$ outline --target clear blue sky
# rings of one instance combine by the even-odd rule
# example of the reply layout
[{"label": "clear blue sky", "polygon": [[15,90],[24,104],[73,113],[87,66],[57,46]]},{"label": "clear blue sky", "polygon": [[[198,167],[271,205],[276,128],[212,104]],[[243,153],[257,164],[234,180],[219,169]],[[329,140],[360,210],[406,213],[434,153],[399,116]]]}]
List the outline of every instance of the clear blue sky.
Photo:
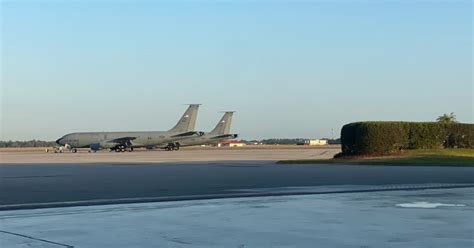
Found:
[{"label": "clear blue sky", "polygon": [[215,125],[223,110],[237,110],[232,129],[246,139],[273,137],[329,137],[333,128],[337,137],[343,123],[364,120],[388,120],[431,121],[443,113],[455,112],[461,122],[473,122],[472,41],[472,1],[375,1],[306,1],[297,3],[290,1],[190,1],[176,3],[172,1],[1,1],[1,139],[42,139],[53,140],[66,133],[80,131],[164,130],[170,128],[185,109],[184,103],[203,103],[198,120],[198,129],[207,131]]}]

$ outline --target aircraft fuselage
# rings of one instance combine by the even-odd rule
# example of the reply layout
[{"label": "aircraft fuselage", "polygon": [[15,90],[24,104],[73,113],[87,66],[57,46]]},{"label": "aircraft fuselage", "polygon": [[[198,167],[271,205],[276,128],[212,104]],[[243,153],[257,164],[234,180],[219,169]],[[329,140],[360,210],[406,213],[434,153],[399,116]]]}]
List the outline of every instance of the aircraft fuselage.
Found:
[{"label": "aircraft fuselage", "polygon": [[58,145],[69,146],[72,148],[112,148],[119,144],[119,142],[113,142],[113,140],[120,139],[127,137],[130,139],[130,143],[129,147],[144,147],[173,142],[184,138],[176,137],[172,137],[174,133],[159,131],[154,131],[150,132],[85,132],[68,134],[57,140]]}]

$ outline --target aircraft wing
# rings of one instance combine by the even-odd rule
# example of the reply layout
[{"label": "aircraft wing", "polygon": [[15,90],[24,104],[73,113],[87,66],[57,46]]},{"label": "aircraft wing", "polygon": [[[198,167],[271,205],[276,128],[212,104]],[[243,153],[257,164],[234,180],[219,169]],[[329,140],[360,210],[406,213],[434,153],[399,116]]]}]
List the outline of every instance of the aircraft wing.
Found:
[{"label": "aircraft wing", "polygon": [[173,138],[182,138],[196,136],[203,136],[204,134],[203,132],[193,131],[189,131],[191,132],[186,132],[170,136]]}]

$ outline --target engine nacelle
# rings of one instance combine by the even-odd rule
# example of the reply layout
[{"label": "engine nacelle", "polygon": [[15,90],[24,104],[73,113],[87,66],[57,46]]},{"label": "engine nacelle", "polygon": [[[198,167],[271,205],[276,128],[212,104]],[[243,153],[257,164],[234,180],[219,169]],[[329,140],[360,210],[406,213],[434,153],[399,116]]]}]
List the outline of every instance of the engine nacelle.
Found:
[{"label": "engine nacelle", "polygon": [[116,147],[116,146],[120,144],[117,143],[103,142],[99,143],[96,143],[90,144],[90,149],[92,150],[109,149]]}]

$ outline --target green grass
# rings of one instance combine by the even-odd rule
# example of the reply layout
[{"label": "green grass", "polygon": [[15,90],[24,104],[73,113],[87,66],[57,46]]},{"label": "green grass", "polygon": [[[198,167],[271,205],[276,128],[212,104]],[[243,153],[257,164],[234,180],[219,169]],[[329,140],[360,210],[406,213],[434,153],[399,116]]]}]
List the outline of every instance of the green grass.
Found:
[{"label": "green grass", "polygon": [[474,157],[474,149],[468,149],[460,148],[456,149],[451,148],[447,149],[437,149],[417,150],[409,150],[403,153],[403,155],[410,155],[414,156],[419,155],[417,156],[434,155],[455,156],[468,157]]},{"label": "green grass", "polygon": [[334,159],[310,160],[293,160],[279,161],[278,164],[352,164],[375,165],[420,165],[443,166],[474,166],[474,149],[431,149],[429,150],[413,150],[402,152],[404,153],[389,156],[344,158]]}]

